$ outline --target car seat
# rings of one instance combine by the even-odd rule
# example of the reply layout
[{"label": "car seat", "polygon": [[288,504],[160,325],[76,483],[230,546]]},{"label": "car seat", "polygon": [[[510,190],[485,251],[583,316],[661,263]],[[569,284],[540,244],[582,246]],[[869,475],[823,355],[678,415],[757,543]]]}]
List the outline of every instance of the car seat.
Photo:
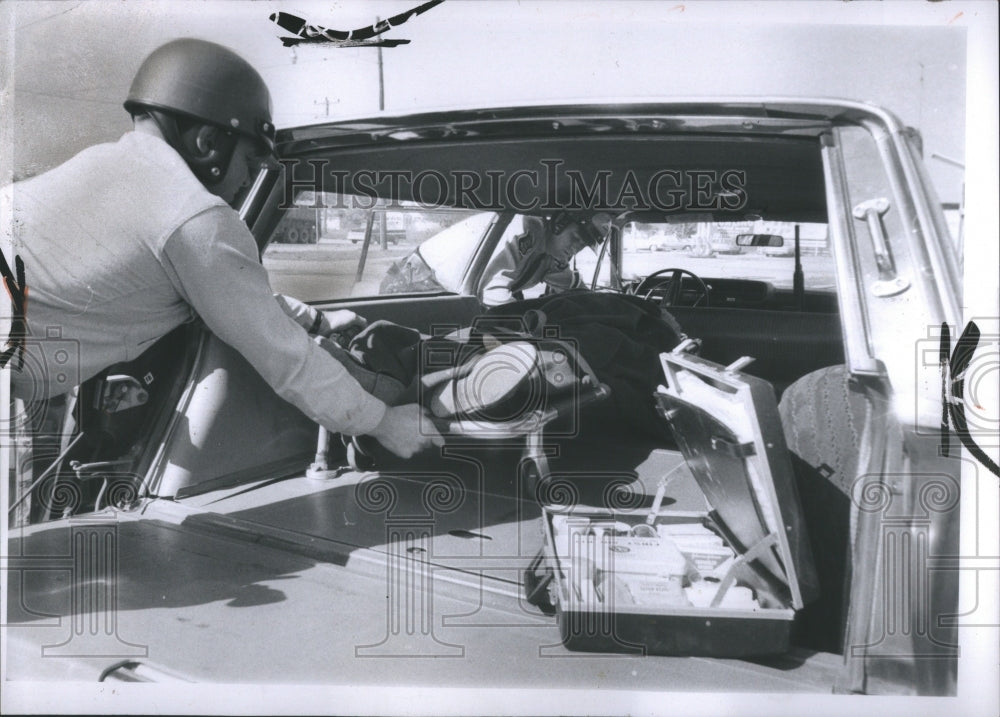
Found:
[{"label": "car seat", "polygon": [[851,492],[858,473],[859,438],[877,423],[878,412],[874,395],[851,376],[845,365],[835,365],[816,370],[797,379],[785,391],[779,404],[779,410],[792,463],[820,584],[820,598],[800,611],[796,619],[794,639],[801,646],[842,654],[852,564],[853,532],[851,514]]}]

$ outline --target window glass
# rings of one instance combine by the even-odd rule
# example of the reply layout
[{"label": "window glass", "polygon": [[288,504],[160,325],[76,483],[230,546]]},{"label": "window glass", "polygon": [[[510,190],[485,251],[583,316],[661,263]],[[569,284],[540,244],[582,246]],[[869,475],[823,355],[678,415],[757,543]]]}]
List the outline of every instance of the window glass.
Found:
[{"label": "window glass", "polygon": [[308,301],[374,296],[384,293],[399,293],[400,269],[419,246],[436,246],[432,253],[447,256],[455,270],[443,272],[449,287],[442,287],[433,281],[402,289],[408,292],[453,290],[472,257],[494,214],[446,208],[427,208],[411,202],[385,202],[367,197],[308,191],[298,194],[292,207],[286,211],[272,233],[262,258],[274,291]]},{"label": "window glass", "polygon": [[420,244],[418,251],[419,257],[433,274],[434,279],[442,289],[451,292],[459,292],[467,270],[479,246],[496,215],[490,212],[477,213],[469,216],[467,211],[453,214],[459,220],[430,236]]},{"label": "window glass", "polygon": [[[798,226],[801,259],[805,288],[812,291],[835,292],[835,264],[830,250],[826,223],[799,223],[763,220],[735,222],[714,221],[710,216],[690,215],[682,221],[666,223],[630,222],[623,227],[622,242],[622,281],[635,281],[665,268],[682,268],[704,277],[743,279],[765,281],[780,289],[791,289],[793,285],[795,232]],[[736,237],[747,235],[773,235],[782,239],[770,241],[771,246],[740,246]],[[608,286],[610,282],[608,267],[610,262],[604,260],[598,286]],[[588,283],[594,269],[592,265],[589,274],[583,274]],[[578,268],[583,272],[584,262],[578,262]]]}]

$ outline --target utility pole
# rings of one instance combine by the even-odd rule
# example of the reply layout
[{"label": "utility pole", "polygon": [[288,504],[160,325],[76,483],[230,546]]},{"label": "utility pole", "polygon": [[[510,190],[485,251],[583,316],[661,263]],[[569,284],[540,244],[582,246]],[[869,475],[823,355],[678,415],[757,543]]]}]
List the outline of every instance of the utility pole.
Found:
[{"label": "utility pole", "polygon": [[[382,47],[380,44],[377,48],[378,82],[379,80],[379,109],[380,111],[384,110],[384,86],[383,63],[383,58]],[[378,16],[376,19],[376,24],[381,21]]]},{"label": "utility pole", "polygon": [[[377,49],[378,81],[379,81],[379,110],[383,111],[385,107],[384,100],[384,85],[383,62],[382,46],[378,44]],[[379,242],[382,250],[388,250],[386,213],[384,207],[379,213]],[[376,24],[380,23],[380,19],[377,15],[376,20]]]},{"label": "utility pole", "polygon": [[918,62],[920,70],[919,77],[918,111],[917,127],[922,133],[924,129],[923,124],[922,125],[923,119],[924,83],[924,71],[925,67],[923,62]]}]

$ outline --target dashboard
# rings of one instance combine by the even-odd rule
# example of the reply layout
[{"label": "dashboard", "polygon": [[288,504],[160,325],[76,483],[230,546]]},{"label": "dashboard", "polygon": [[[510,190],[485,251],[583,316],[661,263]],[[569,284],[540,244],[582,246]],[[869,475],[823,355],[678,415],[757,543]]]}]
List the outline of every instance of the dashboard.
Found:
[{"label": "dashboard", "polygon": [[[680,290],[667,305],[695,307],[758,309],[838,313],[837,295],[831,291],[805,291],[799,301],[791,289],[778,288],[766,281],[717,277],[696,277],[687,274],[681,278]],[[669,300],[672,289],[670,275],[651,279],[647,277],[627,281],[622,287],[625,293],[638,295],[661,303]],[[706,302],[706,288],[709,296]]]}]

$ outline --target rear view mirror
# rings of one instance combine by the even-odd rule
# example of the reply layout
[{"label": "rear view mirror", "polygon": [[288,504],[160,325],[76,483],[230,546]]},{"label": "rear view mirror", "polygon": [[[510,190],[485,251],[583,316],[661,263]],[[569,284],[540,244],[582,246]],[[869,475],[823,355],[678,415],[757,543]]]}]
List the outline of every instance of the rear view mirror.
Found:
[{"label": "rear view mirror", "polygon": [[774,248],[784,246],[784,240],[782,236],[771,234],[739,234],[736,239],[736,245],[743,247],[770,247]]}]

